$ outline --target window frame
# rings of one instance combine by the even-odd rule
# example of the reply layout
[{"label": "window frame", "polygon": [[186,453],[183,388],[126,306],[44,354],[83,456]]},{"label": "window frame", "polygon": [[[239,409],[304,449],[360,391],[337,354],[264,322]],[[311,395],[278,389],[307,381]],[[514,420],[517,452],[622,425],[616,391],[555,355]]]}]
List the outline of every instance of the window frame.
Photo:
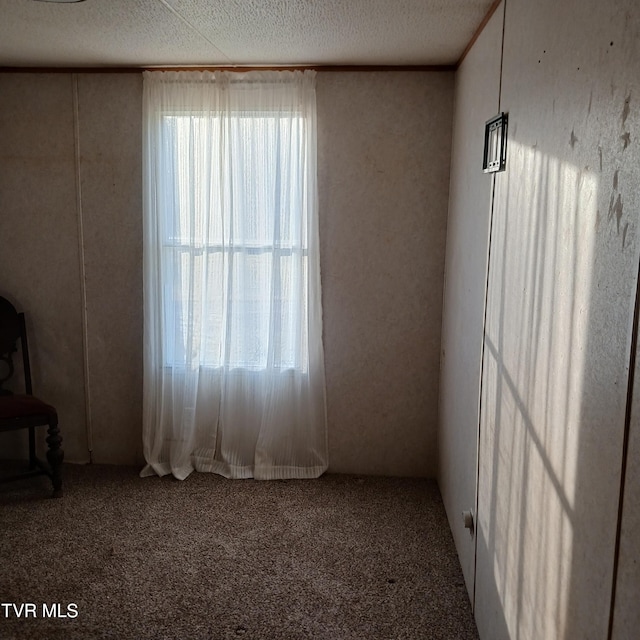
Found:
[{"label": "window frame", "polygon": [[[308,373],[309,315],[309,263],[308,220],[303,206],[299,212],[302,230],[299,235],[305,244],[284,244],[276,242],[256,244],[231,240],[227,243],[210,241],[203,238],[199,241],[188,242],[178,233],[171,234],[166,224],[161,224],[162,232],[160,242],[163,270],[167,261],[166,255],[171,254],[175,259],[184,254],[191,257],[220,254],[223,262],[232,265],[237,255],[251,255],[270,254],[272,259],[272,270],[276,263],[281,264],[283,258],[299,256],[303,266],[301,275],[304,279],[304,308],[295,333],[304,332],[304,338],[297,340],[291,360],[287,362],[260,364],[251,363],[247,357],[236,359],[231,358],[226,347],[224,356],[215,363],[211,363],[204,352],[200,355],[198,367],[205,370],[214,370],[257,372],[269,369],[283,373],[289,371]],[[171,119],[202,117],[213,119],[219,114],[220,119],[242,120],[247,119],[255,120],[273,117],[274,121],[283,116],[281,112],[262,108],[254,110],[246,109],[231,113],[213,110],[202,111],[202,116],[195,115],[193,110],[164,109],[158,112],[159,127],[163,127],[164,120]],[[191,367],[186,358],[178,357],[174,347],[169,346],[170,332],[166,331],[163,337],[164,366],[173,369]],[[176,296],[174,284],[163,272],[161,279],[163,296],[162,310],[167,316],[171,311],[168,305],[181,305],[182,296]],[[305,150],[300,150],[298,174],[303,183],[307,182]],[[168,209],[176,209],[175,193],[173,193],[173,203],[164,203],[156,208],[156,215],[162,218]],[[302,120],[301,126],[306,128],[304,111],[300,110],[284,112]],[[176,161],[159,152],[156,159],[166,167]],[[303,198],[310,197],[304,184],[300,188]],[[284,300],[281,296],[269,301],[272,307],[276,307],[275,302]],[[171,190],[176,191],[175,164]],[[228,311],[222,314],[222,322],[229,322]],[[227,298],[233,303],[236,298],[227,291]],[[173,292],[172,301],[167,300],[169,288]],[[233,270],[223,267],[222,274]],[[228,275],[226,289],[230,288]]]}]

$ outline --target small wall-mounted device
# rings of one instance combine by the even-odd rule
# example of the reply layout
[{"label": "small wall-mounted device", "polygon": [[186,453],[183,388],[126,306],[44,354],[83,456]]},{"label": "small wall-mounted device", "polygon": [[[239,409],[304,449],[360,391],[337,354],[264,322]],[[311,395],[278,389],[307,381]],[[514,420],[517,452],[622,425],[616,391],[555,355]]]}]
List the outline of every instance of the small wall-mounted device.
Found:
[{"label": "small wall-mounted device", "polygon": [[475,527],[474,514],[473,509],[466,511],[462,512],[464,527],[469,530],[470,535],[473,536]]},{"label": "small wall-mounted device", "polygon": [[487,121],[485,127],[483,166],[483,172],[487,173],[505,170],[506,164],[507,130],[507,126],[508,118],[506,113],[502,113]]}]

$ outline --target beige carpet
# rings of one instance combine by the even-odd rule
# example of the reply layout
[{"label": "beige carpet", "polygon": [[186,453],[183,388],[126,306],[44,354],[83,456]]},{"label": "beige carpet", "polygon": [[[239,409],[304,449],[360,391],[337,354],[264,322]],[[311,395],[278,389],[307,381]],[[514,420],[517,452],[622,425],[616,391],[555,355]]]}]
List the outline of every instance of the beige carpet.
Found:
[{"label": "beige carpet", "polygon": [[170,478],[138,478],[136,468],[65,465],[65,496],[59,500],[50,499],[48,481],[44,477],[0,485],[0,639],[5,640],[113,638],[122,639],[238,639],[379,639],[462,640],[478,638],[437,485],[427,480],[328,475],[313,481],[230,481],[214,475],[193,473],[184,483]]}]

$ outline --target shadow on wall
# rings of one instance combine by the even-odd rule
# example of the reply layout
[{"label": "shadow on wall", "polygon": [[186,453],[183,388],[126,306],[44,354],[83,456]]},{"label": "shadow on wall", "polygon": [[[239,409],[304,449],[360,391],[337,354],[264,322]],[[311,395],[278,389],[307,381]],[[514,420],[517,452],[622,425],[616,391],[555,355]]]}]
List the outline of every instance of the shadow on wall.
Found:
[{"label": "shadow on wall", "polygon": [[503,183],[498,179],[493,244],[499,248],[491,265],[489,311],[485,341],[485,361],[483,450],[492,453],[491,475],[480,484],[482,510],[492,515],[478,533],[488,541],[489,557],[494,559],[493,577],[508,620],[522,628],[537,628],[542,637],[560,637],[558,631],[567,627],[568,591],[573,556],[578,445],[581,424],[582,374],[584,369],[597,186],[595,176],[532,148],[511,143],[511,169]]},{"label": "shadow on wall", "polygon": [[495,176],[494,216],[485,331],[478,492],[476,606],[479,628],[492,640],[607,639],[612,593],[633,315],[638,268],[640,197],[640,148],[633,134],[640,128],[640,112],[638,75],[640,16],[632,0],[590,4],[590,10],[580,11],[578,2],[535,4],[510,0],[506,9],[505,51],[500,100],[510,114],[507,171]]},{"label": "shadow on wall", "polygon": [[[491,616],[496,638],[606,638],[614,554],[631,325],[638,258],[622,208],[622,175],[612,162],[602,164],[602,146],[591,169],[542,151],[536,144],[526,145],[510,139],[509,170],[497,177],[485,344],[479,491],[476,608]],[[495,615],[498,600],[503,613]]]}]

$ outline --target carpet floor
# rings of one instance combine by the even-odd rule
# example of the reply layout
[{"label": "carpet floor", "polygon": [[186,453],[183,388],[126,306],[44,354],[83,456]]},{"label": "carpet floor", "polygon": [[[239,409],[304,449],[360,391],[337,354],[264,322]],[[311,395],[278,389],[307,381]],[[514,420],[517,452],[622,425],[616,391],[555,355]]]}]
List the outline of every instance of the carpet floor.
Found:
[{"label": "carpet floor", "polygon": [[430,480],[326,475],[317,480],[232,481],[210,474],[193,474],[182,483],[171,478],[138,478],[138,469],[100,465],[64,465],[64,498],[51,500],[48,480],[42,477],[0,485],[0,638],[4,640],[113,638],[120,640],[225,640],[241,638],[254,640],[361,639],[477,640],[477,634],[456,553],[436,483]]}]

